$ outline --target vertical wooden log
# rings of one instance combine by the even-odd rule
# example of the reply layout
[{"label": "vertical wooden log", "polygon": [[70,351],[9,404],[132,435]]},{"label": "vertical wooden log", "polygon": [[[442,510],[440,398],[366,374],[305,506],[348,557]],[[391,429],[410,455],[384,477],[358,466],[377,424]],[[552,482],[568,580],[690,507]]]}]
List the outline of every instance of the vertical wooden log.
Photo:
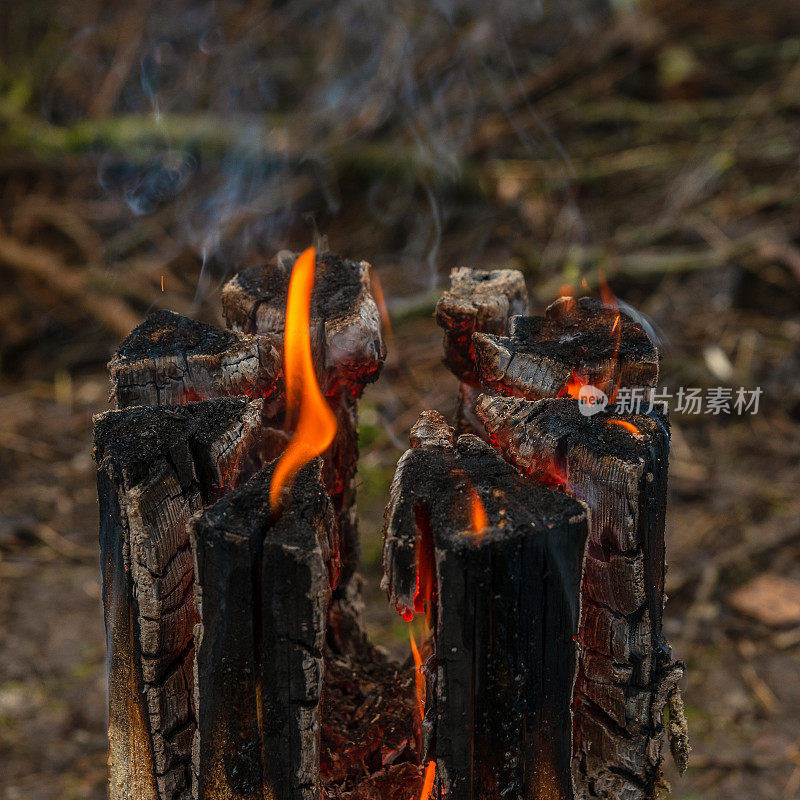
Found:
[{"label": "vertical wooden log", "polygon": [[193,776],[197,800],[317,800],[320,789],[320,707],[326,615],[331,592],[329,572],[333,511],[321,481],[321,462],[318,458],[298,473],[279,515],[273,516],[268,502],[275,461],[192,521],[192,547],[195,559],[196,601],[200,620],[196,630],[196,667],[195,700],[197,720],[193,760]]},{"label": "vertical wooden log", "polygon": [[[435,797],[450,800],[487,800],[498,797],[571,798],[571,704],[575,671],[581,571],[588,530],[588,509],[581,503],[525,480],[477,437],[467,434],[453,441],[453,432],[437,412],[425,412],[412,431],[412,448],[402,456],[393,481],[384,534],[384,581],[391,600],[403,614],[420,607],[420,599],[429,598],[433,625],[435,673],[429,683],[424,725],[431,728],[426,757],[436,759]],[[478,530],[474,519],[476,505],[484,509],[489,525]]]},{"label": "vertical wooden log", "polygon": [[162,310],[151,315],[124,340],[108,366],[112,384],[111,397],[117,409],[140,405],[181,405],[189,401],[236,395],[270,398],[280,391],[280,357],[271,339],[265,336],[241,335],[181,316],[170,311]]},{"label": "vertical wooden log", "polygon": [[472,334],[478,332],[502,336],[507,335],[509,320],[513,315],[528,314],[528,296],[523,274],[516,270],[502,269],[488,271],[462,267],[450,271],[451,285],[437,303],[435,317],[437,324],[444,329],[445,364],[461,380],[456,420],[456,432],[483,435],[482,427],[475,418],[474,411],[475,402],[480,391],[475,372]]},{"label": "vertical wooden log", "polygon": [[189,764],[194,727],[192,684],[194,606],[192,596],[192,564],[187,527],[188,519],[202,506],[217,499],[235,484],[246,455],[255,443],[260,422],[261,402],[230,398],[190,404],[179,408],[135,408],[96,416],[94,456],[98,466],[101,559],[109,673],[110,800],[171,800],[191,797]]},{"label": "vertical wooden log", "polygon": [[664,531],[669,437],[665,416],[600,414],[588,417],[580,413],[577,402],[567,397],[530,402],[519,398],[481,397],[476,408],[498,450],[525,475],[537,480],[559,483],[568,494],[585,501],[592,511],[592,530],[584,568],[580,633],[581,654],[576,689],[575,749],[573,763],[577,797],[596,799],[654,800],[659,792],[664,734],[663,708],[683,674],[683,665],[672,660],[670,647],[662,635],[665,563]]},{"label": "vertical wooden log", "polygon": [[[342,567],[339,584],[345,584],[355,571],[359,557],[358,536],[355,512],[355,479],[358,454],[358,419],[357,402],[367,384],[377,379],[385,357],[385,347],[382,337],[380,315],[369,286],[369,263],[342,259],[334,254],[317,254],[315,283],[311,303],[312,351],[320,373],[320,384],[337,418],[338,428],[336,437],[324,456],[326,485],[337,515],[340,534]],[[286,301],[290,275],[297,255],[282,252],[274,265],[252,267],[237,274],[222,290],[223,313],[230,328],[243,333],[271,335],[282,341],[284,331]],[[274,432],[268,440],[280,448],[282,416],[279,404],[275,409]],[[276,457],[277,451],[265,452],[265,457]]]}]

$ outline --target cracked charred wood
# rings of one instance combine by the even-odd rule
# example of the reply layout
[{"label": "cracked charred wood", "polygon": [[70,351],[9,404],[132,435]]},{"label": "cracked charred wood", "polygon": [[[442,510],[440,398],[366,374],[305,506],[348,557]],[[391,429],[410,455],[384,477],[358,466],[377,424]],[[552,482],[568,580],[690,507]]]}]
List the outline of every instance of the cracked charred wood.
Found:
[{"label": "cracked charred wood", "polygon": [[236,395],[270,398],[280,391],[280,356],[269,337],[238,334],[227,330],[219,330],[209,325],[163,309],[151,315],[124,340],[108,366],[112,385],[111,394],[117,408],[141,405],[181,405],[189,401]]},{"label": "cracked charred wood", "polygon": [[321,479],[321,460],[316,459],[297,473],[278,516],[272,514],[268,500],[275,461],[193,519],[190,526],[195,566],[195,595],[199,621],[195,630],[196,676],[194,695],[197,723],[193,753],[193,778],[197,800],[316,800],[320,792],[320,712],[326,615],[331,593],[330,556],[334,513]]},{"label": "cracked charred wood", "polygon": [[472,341],[479,382],[491,392],[533,400],[564,395],[575,377],[600,389],[611,399],[621,387],[644,390],[656,385],[658,374],[658,353],[641,324],[624,312],[593,299],[562,297],[548,307],[544,317],[516,317],[511,320],[509,337],[477,332]]},{"label": "cracked charred wood", "polygon": [[672,660],[670,647],[662,635],[665,565],[664,527],[666,506],[669,439],[666,416],[660,415],[581,414],[577,401],[567,397],[534,402],[516,398],[482,396],[476,408],[496,448],[525,475],[535,480],[559,484],[567,494],[587,502],[592,514],[592,529],[584,567],[580,632],[580,663],[576,681],[575,734],[573,769],[577,797],[587,799],[653,800],[659,792],[664,735],[663,708],[683,675],[683,664]]},{"label": "cracked charred wood", "polygon": [[261,400],[249,402],[244,398],[224,398],[174,407],[144,407],[108,412],[95,418],[94,456],[98,466],[101,560],[109,674],[109,779],[111,800],[183,800],[190,797],[190,760],[195,721],[192,699],[195,612],[192,594],[193,571],[187,524],[194,512],[218,499],[236,483],[248,452],[255,444],[261,416]]},{"label": "cracked charred wood", "polygon": [[525,479],[479,438],[467,433],[454,441],[453,432],[437,412],[424,412],[411,433],[412,448],[401,457],[393,480],[384,531],[384,585],[392,602],[407,619],[411,611],[426,611],[433,630],[434,656],[427,666],[429,676],[424,723],[426,758],[437,761],[433,797],[476,800],[500,797],[572,798],[571,776],[572,696],[575,675],[581,570],[588,533],[589,511],[583,503]]},{"label": "cracked charred wood", "polygon": [[436,323],[444,330],[445,365],[461,380],[456,421],[456,432],[483,434],[481,425],[476,421],[474,413],[475,402],[480,391],[475,372],[474,355],[472,349],[472,334],[476,332],[505,336],[511,316],[527,314],[529,309],[527,290],[522,273],[516,270],[502,269],[487,271],[461,267],[450,271],[451,286],[438,301],[435,312]]},{"label": "cracked charred wood", "polygon": [[[317,254],[316,275],[311,301],[312,352],[318,368],[320,384],[337,418],[337,434],[329,449],[323,454],[325,482],[338,518],[342,551],[341,586],[352,576],[358,561],[358,537],[355,510],[355,480],[358,455],[358,400],[367,384],[378,378],[385,356],[380,314],[369,286],[369,264],[346,260],[332,254]],[[230,328],[246,334],[265,334],[283,340],[286,303],[290,275],[297,255],[282,252],[274,265],[253,267],[243,270],[227,283],[222,292],[223,313]],[[279,407],[275,414],[274,425],[265,440],[264,461],[276,457],[286,442],[282,430],[282,414]]]}]

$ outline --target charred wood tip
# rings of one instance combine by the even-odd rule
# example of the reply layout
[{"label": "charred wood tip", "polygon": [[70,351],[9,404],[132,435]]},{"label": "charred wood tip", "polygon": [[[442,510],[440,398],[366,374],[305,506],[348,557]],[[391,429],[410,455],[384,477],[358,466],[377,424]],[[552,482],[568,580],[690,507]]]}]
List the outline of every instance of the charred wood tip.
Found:
[{"label": "charred wood tip", "polygon": [[231,486],[233,463],[244,456],[250,448],[256,445],[261,423],[263,401],[239,397],[227,397],[187,403],[181,406],[141,406],[105,412],[94,417],[94,457],[99,467],[106,463],[113,466],[126,487],[134,486],[147,478],[153,468],[165,459],[170,460],[181,478],[190,475],[190,466],[174,461],[175,449],[187,443],[206,482],[204,489],[212,495]]},{"label": "charred wood tip", "polygon": [[189,400],[238,395],[269,398],[279,390],[280,356],[272,340],[266,336],[243,335],[214,327],[167,310],[162,310],[152,314],[125,339],[108,365],[112,386],[111,394],[119,408],[137,405],[180,405]]},{"label": "charred wood tip", "polygon": [[482,270],[465,267],[452,269],[450,276],[451,286],[438,301],[435,312],[436,323],[445,330],[444,344],[446,365],[462,380],[474,379],[474,366],[471,351],[471,338],[473,333],[480,332],[502,335],[507,332],[509,317],[529,312],[528,297],[524,277],[520,271],[508,269]]},{"label": "charred wood tip", "polygon": [[486,388],[502,394],[535,400],[561,395],[576,374],[610,396],[620,387],[635,389],[655,387],[658,376],[658,352],[641,324],[627,313],[591,298],[578,299],[563,297],[549,306],[544,317],[517,316],[511,319],[508,336],[477,332],[472,336],[472,343],[478,379]]},{"label": "charred wood tip", "polygon": [[[669,447],[669,430],[667,417],[656,409],[650,414],[621,414],[603,412],[588,416],[581,413],[579,403],[571,397],[549,398],[533,401],[518,397],[484,395],[478,396],[476,411],[497,450],[503,453],[524,474],[537,479],[545,478],[554,465],[558,468],[571,449],[578,448],[591,454],[596,459],[605,459],[632,465],[642,465],[654,446],[660,457],[665,457]],[[618,423],[634,426],[636,432]]]},{"label": "charred wood tip", "polygon": [[[312,344],[328,375],[327,382],[338,380],[348,385],[352,391],[360,392],[366,384],[377,380],[386,354],[379,311],[370,289],[370,265],[366,262],[343,259],[336,254],[316,255],[316,276],[311,301],[311,323],[317,334]],[[246,333],[274,334],[282,338],[285,325],[285,310],[291,271],[298,255],[286,252],[279,254],[274,264],[250,267],[240,272],[222,288],[222,312],[230,328]]]},{"label": "charred wood tip", "polygon": [[[424,412],[412,431],[412,447],[400,458],[391,486],[389,503],[385,513],[383,558],[384,586],[393,604],[402,612],[412,611],[417,587],[418,550],[420,543],[419,515],[423,514],[434,534],[435,547],[454,548],[490,546],[496,540],[533,535],[564,519],[576,524],[588,519],[588,511],[583,503],[529,481],[476,436],[466,433],[453,442],[452,430],[438,412]],[[489,522],[489,527],[479,533],[473,530],[472,509],[474,491],[485,509]]]}]

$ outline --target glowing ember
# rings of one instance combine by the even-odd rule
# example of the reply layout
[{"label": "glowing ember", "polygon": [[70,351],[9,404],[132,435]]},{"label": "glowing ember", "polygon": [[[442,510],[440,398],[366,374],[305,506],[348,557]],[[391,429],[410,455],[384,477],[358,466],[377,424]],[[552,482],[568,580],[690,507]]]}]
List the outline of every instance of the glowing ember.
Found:
[{"label": "glowing ember", "polygon": [[576,370],[573,370],[573,375],[572,380],[567,383],[563,389],[559,392],[558,397],[566,396],[567,395],[574,399],[578,399],[582,387],[588,384],[588,380]]},{"label": "glowing ember", "polygon": [[294,435],[275,467],[270,490],[270,502],[272,509],[280,508],[282,488],[291,484],[298,471],[308,462],[326,450],[334,438],[337,427],[335,417],[321,391],[316,378],[311,349],[309,328],[310,322],[310,303],[315,277],[315,249],[310,247],[298,257],[293,269],[288,292],[284,344],[284,368],[286,387],[287,424],[296,423]]},{"label": "glowing ember", "polygon": [[612,419],[607,422],[623,428],[632,434],[639,435],[640,433],[639,429],[633,424],[627,421],[623,420],[616,419]]}]

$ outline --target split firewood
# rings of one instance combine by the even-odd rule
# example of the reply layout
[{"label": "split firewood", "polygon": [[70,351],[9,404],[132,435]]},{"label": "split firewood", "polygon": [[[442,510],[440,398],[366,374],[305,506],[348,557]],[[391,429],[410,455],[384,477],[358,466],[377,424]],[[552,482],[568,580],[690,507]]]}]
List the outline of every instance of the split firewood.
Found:
[{"label": "split firewood", "polygon": [[392,485],[384,532],[384,584],[391,601],[406,618],[414,611],[425,611],[433,630],[434,654],[426,667],[428,682],[424,720],[424,760],[436,760],[436,782],[432,796],[453,800],[504,797],[572,798],[570,770],[573,692],[581,571],[588,532],[589,511],[584,504],[527,480],[475,435],[465,434],[454,441],[453,432],[437,412],[424,412],[411,434],[412,448],[401,457]]},{"label": "split firewood", "polygon": [[544,317],[516,317],[511,320],[509,337],[477,332],[472,339],[478,379],[491,392],[534,400],[562,395],[577,378],[603,391],[611,399],[619,388],[647,389],[656,385],[658,374],[658,353],[642,326],[625,312],[590,298],[561,297],[548,307]]},{"label": "split firewood", "polygon": [[[355,509],[355,479],[358,454],[358,415],[357,402],[366,385],[378,378],[385,356],[379,311],[369,288],[369,264],[342,259],[332,254],[319,254],[316,263],[316,274],[310,309],[312,354],[319,371],[319,382],[336,416],[338,428],[334,441],[323,456],[325,484],[337,514],[342,548],[342,570],[340,584],[344,584],[352,575],[358,562],[358,539]],[[223,312],[229,327],[241,333],[271,335],[282,341],[285,325],[286,303],[289,281],[296,254],[282,253],[274,265],[252,267],[242,271],[226,284],[222,293]],[[271,434],[265,437],[264,461],[276,457],[285,444],[282,434],[282,416],[277,409]]]},{"label": "split firewood", "polygon": [[271,339],[265,336],[242,335],[203,323],[163,309],[151,315],[127,336],[108,365],[112,384],[112,398],[118,408],[140,405],[181,405],[191,400],[237,395],[270,398],[279,391],[280,356]]},{"label": "split firewood", "polygon": [[261,421],[261,400],[249,402],[244,398],[223,398],[178,407],[138,408],[108,412],[96,417],[94,454],[98,467],[101,558],[109,672],[110,800],[183,800],[190,797],[190,760],[195,721],[192,699],[195,612],[192,594],[193,571],[187,524],[191,516],[205,505],[216,501],[236,484],[248,453],[255,446]]},{"label": "split firewood", "polygon": [[335,525],[332,507],[321,481],[321,462],[318,458],[298,472],[278,516],[273,515],[268,501],[275,461],[193,519],[190,526],[195,564],[195,593],[199,622],[195,630],[196,668],[194,699],[197,721],[193,755],[194,796],[200,800],[271,798],[278,800],[317,800],[320,792],[320,708],[326,616],[331,593],[331,535]]},{"label": "split firewood", "polygon": [[475,373],[474,354],[472,348],[472,334],[478,332],[506,336],[511,316],[528,313],[528,296],[523,274],[516,270],[505,269],[486,271],[463,267],[452,270],[450,274],[451,287],[442,296],[436,305],[435,318],[438,325],[444,329],[445,364],[461,380],[456,421],[456,433],[482,433],[482,425],[475,424],[474,405],[480,390]]},{"label": "split firewood", "polygon": [[666,504],[669,437],[665,415],[581,414],[577,401],[567,397],[536,402],[515,398],[481,396],[476,409],[498,451],[530,479],[561,486],[568,495],[586,502],[592,513],[592,530],[585,560],[581,597],[580,662],[575,690],[575,735],[573,770],[577,798],[654,800],[660,787],[664,729],[663,709],[683,674],[683,664],[672,660],[670,647],[662,635],[665,563],[664,525]]}]

